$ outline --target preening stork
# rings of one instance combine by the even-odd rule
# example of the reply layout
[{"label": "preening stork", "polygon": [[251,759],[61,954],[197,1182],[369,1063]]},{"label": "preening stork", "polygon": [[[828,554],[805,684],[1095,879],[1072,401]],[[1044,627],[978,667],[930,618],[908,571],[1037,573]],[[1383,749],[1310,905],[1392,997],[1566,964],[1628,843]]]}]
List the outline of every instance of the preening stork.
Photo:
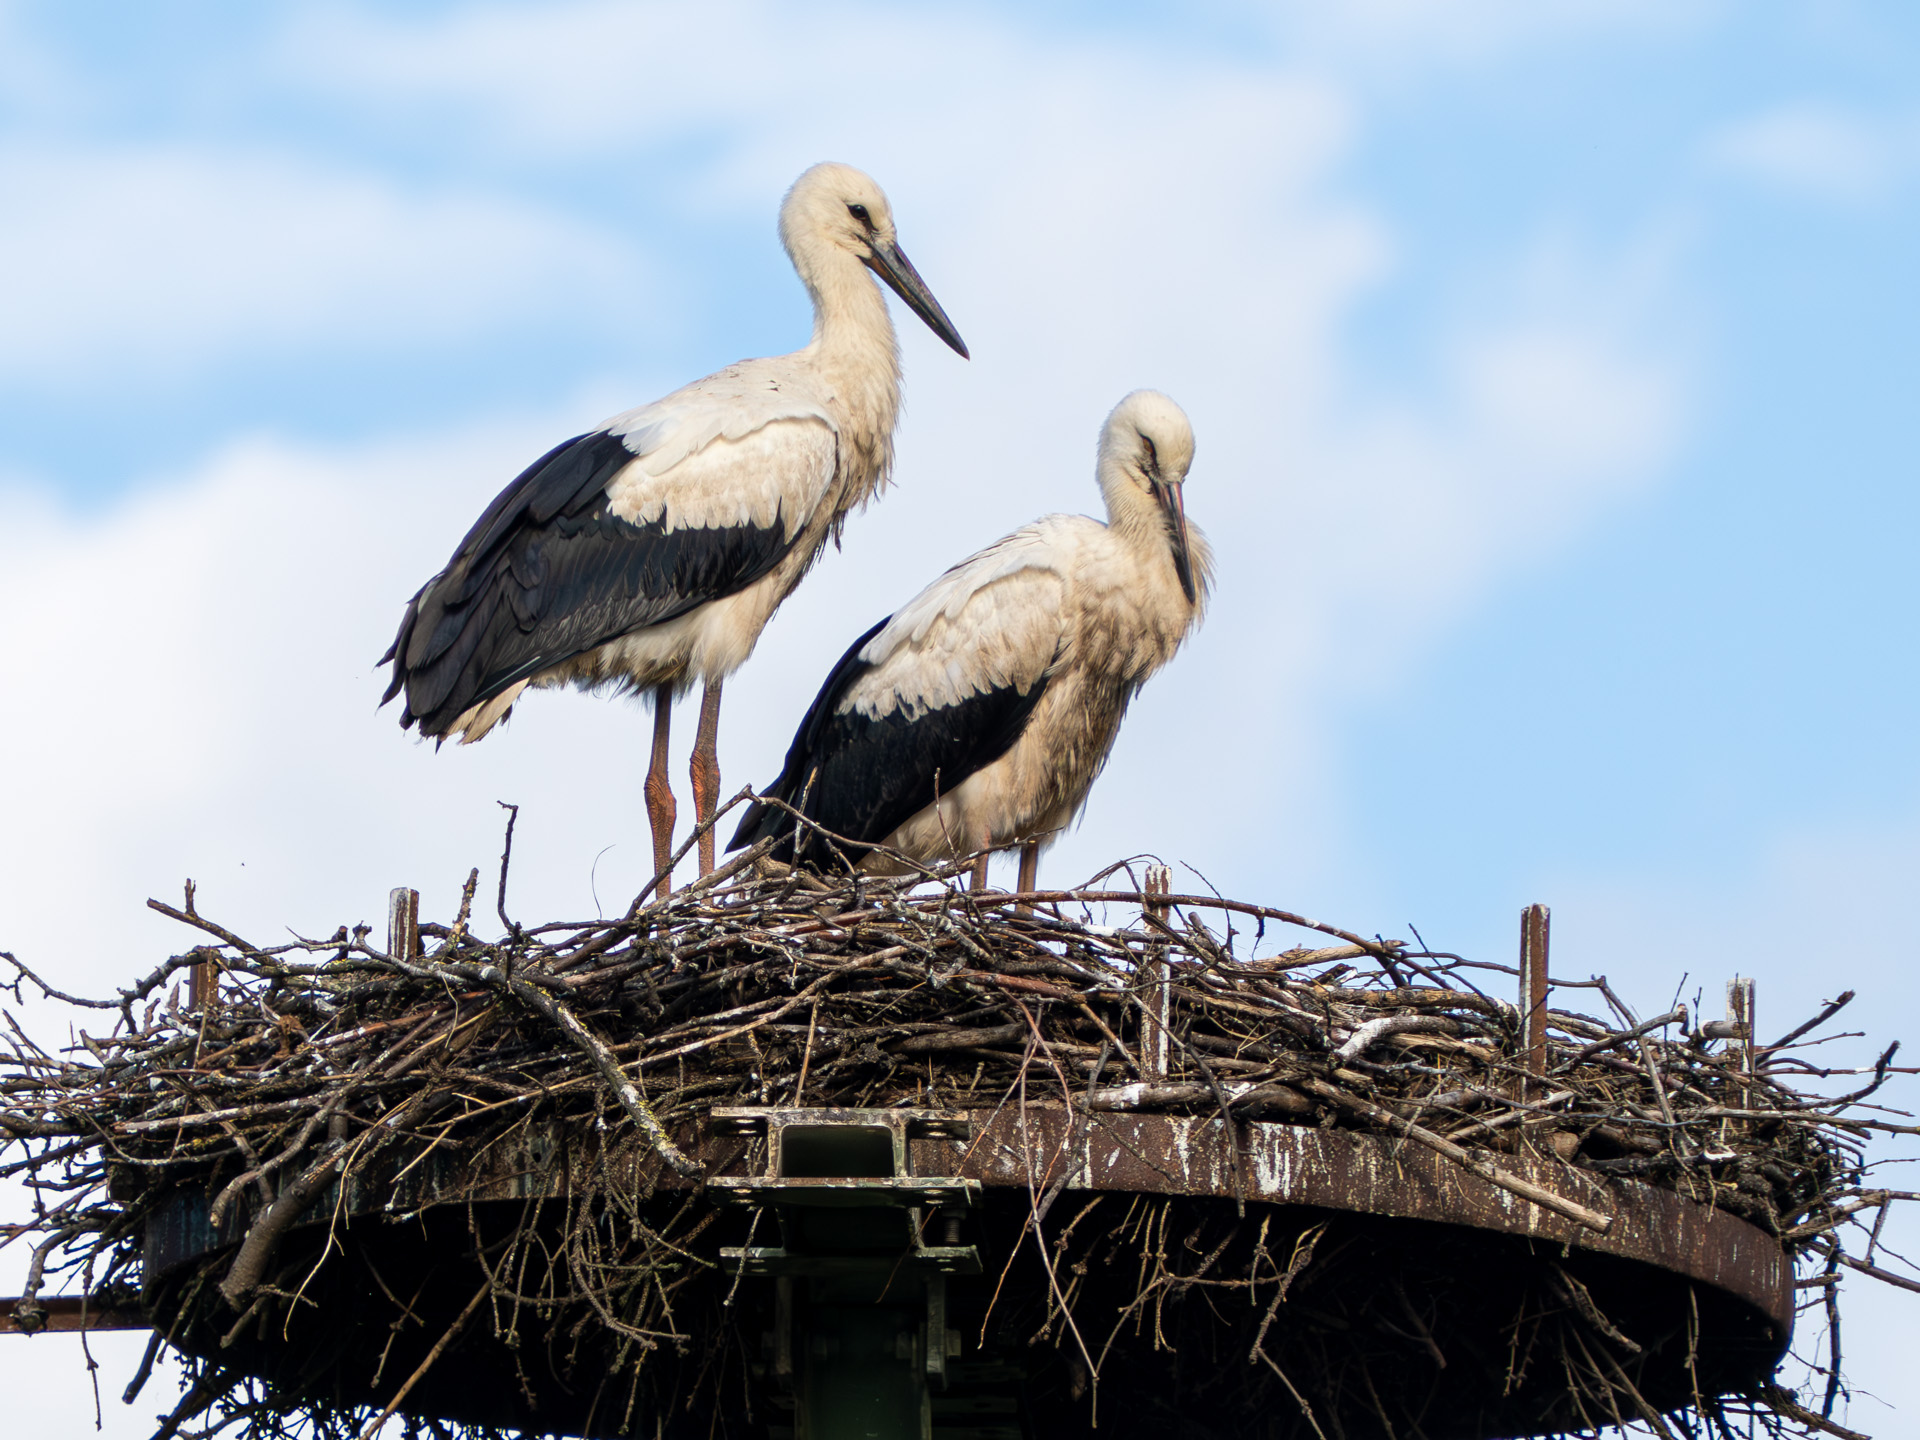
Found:
[{"label": "preening stork", "polygon": [[[800,726],[769,796],[852,843],[861,868],[885,874],[901,869],[875,843],[924,863],[1020,845],[1022,891],[1033,890],[1039,852],[1082,809],[1133,695],[1170,659],[1201,618],[1210,584],[1211,556],[1204,537],[1186,522],[1182,490],[1193,455],[1193,433],[1184,411],[1162,393],[1142,389],[1125,397],[1105,421],[1096,468],[1109,520],[1054,514],[1028,525],[950,570],[856,641],[833,669]],[[789,811],[763,803],[748,811],[729,848],[775,837],[774,858],[825,864],[827,842],[800,828]]]},{"label": "preening stork", "polygon": [[[722,682],[747,659],[766,623],[845,521],[888,482],[901,391],[897,339],[872,270],[962,358],[968,353],[956,329],[899,247],[888,201],[873,179],[846,165],[821,163],[799,177],[780,208],[780,238],[815,307],[812,340],[792,355],[741,362],[568,441],[538,459],[492,501],[443,568],[411,599],[384,662],[394,666],[383,704],[405,691],[401,723],[437,740],[478,741],[500,722],[529,686],[618,686],[651,692],[655,711],[653,750],[645,790],[657,870],[666,870],[676,809],[665,766],[672,699],[698,678],[705,686],[691,772],[697,822],[710,820],[718,795],[717,728]],[[700,841],[701,872],[713,869],[711,833]]]}]

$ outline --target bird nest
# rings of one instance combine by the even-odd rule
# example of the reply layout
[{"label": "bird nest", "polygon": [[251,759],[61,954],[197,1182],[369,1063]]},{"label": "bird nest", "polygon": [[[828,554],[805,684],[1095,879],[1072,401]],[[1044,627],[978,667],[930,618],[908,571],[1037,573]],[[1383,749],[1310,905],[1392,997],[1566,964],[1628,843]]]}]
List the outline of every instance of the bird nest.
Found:
[{"label": "bird nest", "polygon": [[[1849,1240],[1903,1195],[1870,1185],[1863,1145],[1876,1132],[1913,1133],[1865,1102],[1892,1073],[1892,1048],[1845,1094],[1819,1099],[1800,1087],[1832,1074],[1798,1057],[1844,998],[1770,1046],[1669,1013],[1641,1023],[1603,980],[1555,983],[1593,1013],[1551,1007],[1540,1035],[1504,997],[1515,969],[1347,932],[1275,908],[1148,888],[1124,865],[1077,889],[1020,896],[967,889],[954,870],[886,880],[782,870],[750,852],[709,878],[612,919],[524,926],[507,918],[497,939],[476,934],[471,876],[450,925],[423,923],[380,950],[365,927],[269,947],[252,944],[195,909],[148,902],[207,938],[106,1002],[60,995],[14,957],[14,981],[112,1020],[53,1052],[14,1030],[0,1073],[3,1172],[28,1187],[35,1214],[6,1237],[34,1248],[18,1324],[30,1328],[56,1290],[144,1305],[156,1336],[184,1352],[184,1392],[157,1434],[348,1437],[397,1412],[412,1433],[768,1434],[755,1307],[768,1303],[715,1259],[757,1221],[709,1203],[705,1178],[740,1153],[715,1151],[703,1126],[714,1106],[926,1107],[994,1114],[1152,1115],[1361,1133],[1592,1226],[1607,1221],[1573,1196],[1639,1183],[1736,1216],[1778,1241],[1819,1310],[1811,1389],[1793,1392],[1763,1373],[1703,1374],[1699,1289],[1676,1291],[1692,1322],[1622,1318],[1633,1291],[1578,1272],[1559,1243],[1498,1254],[1433,1244],[1430,1231],[1224,1194],[1066,1195],[1066,1173],[1000,1193],[979,1223],[991,1294],[961,1320],[977,1375],[1015,1374],[1029,1426],[1166,1434],[1169,1414],[1259,1416],[1235,1428],[1264,1436],[1585,1432],[1638,1420],[1667,1436],[1833,1433],[1840,1386],[1836,1280],[1843,1266],[1917,1289]],[[1499,1351],[1462,1355],[1447,1331],[1449,1308],[1499,1305]],[[185,1261],[158,1273],[154,1236],[199,1227]],[[1684,1389],[1654,1380],[1647,1354],[1683,1352]],[[489,1170],[515,1180],[485,1193],[445,1179]]]}]

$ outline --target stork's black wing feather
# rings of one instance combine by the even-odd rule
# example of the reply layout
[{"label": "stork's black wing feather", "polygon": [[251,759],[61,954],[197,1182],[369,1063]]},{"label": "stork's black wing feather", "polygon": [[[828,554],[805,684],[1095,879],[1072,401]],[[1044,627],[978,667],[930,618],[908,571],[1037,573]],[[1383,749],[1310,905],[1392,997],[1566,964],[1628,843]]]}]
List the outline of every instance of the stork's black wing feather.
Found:
[{"label": "stork's black wing feather", "polygon": [[[794,808],[823,829],[855,843],[848,859],[857,860],[864,847],[878,844],[912,816],[1006,753],[1017,739],[1049,683],[1045,673],[1024,693],[1011,685],[972,694],[953,704],[922,710],[910,719],[905,705],[877,718],[839,709],[851,688],[875,667],[859,658],[860,651],[888,622],[884,619],[855,641],[833,669],[796,732],[780,776],[765,794]],[[728,847],[735,850],[769,837],[776,838],[775,859],[826,864],[830,851],[812,834],[795,845],[798,825],[790,811],[758,802],[747,813]]]},{"label": "stork's black wing feather", "polygon": [[637,525],[609,513],[606,485],[635,456],[618,436],[597,432],[569,440],[534,463],[499,494],[467,534],[444,571],[412,598],[384,662],[394,667],[383,703],[406,691],[402,726],[418,723],[423,735],[445,736],[461,714],[517,683],[629,632],[675,618],[708,601],[735,593],[770,572],[794,545],[777,512],[772,525],[667,529],[663,520]]}]

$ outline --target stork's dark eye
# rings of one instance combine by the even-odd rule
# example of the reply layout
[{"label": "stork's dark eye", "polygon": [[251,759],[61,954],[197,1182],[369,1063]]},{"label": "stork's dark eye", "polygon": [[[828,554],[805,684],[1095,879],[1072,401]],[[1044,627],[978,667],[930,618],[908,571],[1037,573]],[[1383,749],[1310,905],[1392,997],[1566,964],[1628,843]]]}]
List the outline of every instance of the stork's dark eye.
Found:
[{"label": "stork's dark eye", "polygon": [[866,206],[859,204],[849,204],[848,209],[851,216],[862,225],[870,229],[872,225],[871,216]]},{"label": "stork's dark eye", "polygon": [[1156,446],[1151,438],[1142,434],[1141,439],[1145,449],[1146,465],[1149,474],[1155,476],[1159,475],[1159,465]]}]

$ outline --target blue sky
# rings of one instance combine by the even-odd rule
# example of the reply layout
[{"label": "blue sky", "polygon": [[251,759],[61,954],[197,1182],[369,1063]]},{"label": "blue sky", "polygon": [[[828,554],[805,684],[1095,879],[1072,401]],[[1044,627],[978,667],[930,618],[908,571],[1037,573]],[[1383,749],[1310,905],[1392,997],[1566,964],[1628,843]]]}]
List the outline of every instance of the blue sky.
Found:
[{"label": "blue sky", "polygon": [[[0,781],[0,944],[99,988],[179,944],[139,903],[194,874],[208,908],[259,934],[374,916],[389,885],[419,884],[432,911],[497,850],[497,798],[525,806],[517,887],[530,914],[617,903],[640,879],[644,715],[625,701],[538,695],[486,745],[435,755],[376,713],[373,665],[405,601],[501,483],[552,442],[733,359],[801,344],[808,316],[772,230],[783,186],[821,157],[865,165],[892,195],[905,244],[974,349],[964,365],[907,318],[899,484],[796,595],[732,687],[721,752],[729,787],[771,778],[794,719],[844,642],[946,565],[1042,510],[1092,508],[1091,445],[1105,409],[1135,385],[1164,387],[1192,413],[1200,444],[1188,504],[1221,553],[1217,605],[1196,644],[1141,697],[1082,826],[1046,862],[1062,880],[1150,848],[1243,895],[1504,959],[1524,902],[1555,906],[1556,965],[1624,980],[1642,1007],[1743,971],[1781,1022],[1851,984],[1875,1034],[1897,1034],[1916,1011],[1911,903],[1920,854],[1915,334],[1920,333],[1920,12],[1894,5],[1613,0],[1353,0],[1353,4],[960,6],[564,3],[79,6],[0,0],[0,508],[11,561],[0,581],[9,770]],[[1911,1416],[1920,1393],[1895,1359],[1920,1326],[1864,1293],[1856,1377]],[[1854,1419],[1890,1435],[1901,1423],[1864,1397]],[[100,918],[77,947],[62,929],[80,903]]]}]

